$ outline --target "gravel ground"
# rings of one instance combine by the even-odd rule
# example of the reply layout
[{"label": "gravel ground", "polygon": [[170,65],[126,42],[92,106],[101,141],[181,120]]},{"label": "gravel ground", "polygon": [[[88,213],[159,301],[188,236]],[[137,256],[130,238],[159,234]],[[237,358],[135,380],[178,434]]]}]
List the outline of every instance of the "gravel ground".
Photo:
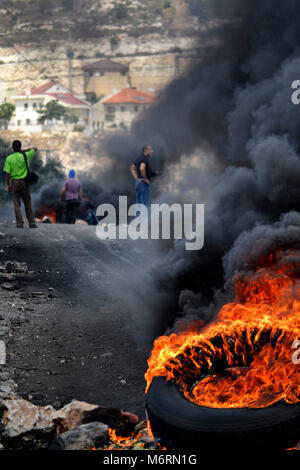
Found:
[{"label": "gravel ground", "polygon": [[153,295],[153,282],[149,274],[150,257],[144,245],[127,241],[99,241],[95,234],[95,227],[40,224],[37,230],[17,229],[11,224],[3,222],[0,226],[0,265],[9,259],[27,263],[29,272],[12,282],[1,281],[0,339],[6,343],[7,353],[7,364],[1,367],[0,376],[11,378],[18,384],[18,393],[34,403],[42,405],[49,404],[59,407],[75,398],[104,406],[120,408],[136,413],[140,419],[144,419],[144,374],[147,368],[147,359],[155,335],[163,332],[166,326],[159,317],[154,315],[156,301],[161,304],[164,300],[162,294]]}]

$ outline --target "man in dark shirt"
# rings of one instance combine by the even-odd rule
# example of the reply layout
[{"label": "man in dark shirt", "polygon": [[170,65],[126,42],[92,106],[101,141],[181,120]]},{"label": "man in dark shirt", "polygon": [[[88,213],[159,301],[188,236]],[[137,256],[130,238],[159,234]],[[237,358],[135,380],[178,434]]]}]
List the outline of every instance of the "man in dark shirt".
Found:
[{"label": "man in dark shirt", "polygon": [[151,178],[156,175],[151,169],[148,159],[152,155],[153,151],[151,145],[146,145],[148,146],[143,147],[141,156],[138,159],[131,167],[131,173],[135,180],[136,196],[136,204],[144,204],[148,209],[150,205],[151,192],[150,188],[151,182]]}]

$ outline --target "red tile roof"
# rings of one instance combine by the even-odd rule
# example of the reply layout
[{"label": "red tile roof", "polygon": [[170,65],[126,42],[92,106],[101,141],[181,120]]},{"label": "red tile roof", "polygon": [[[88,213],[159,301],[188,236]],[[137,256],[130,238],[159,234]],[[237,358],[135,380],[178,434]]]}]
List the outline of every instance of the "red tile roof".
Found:
[{"label": "red tile roof", "polygon": [[[31,89],[30,92],[31,95],[38,95],[45,94],[49,88],[50,89],[54,84],[55,86],[55,82],[48,82],[43,85],[38,87],[36,87]],[[27,93],[23,92],[19,94],[21,95],[19,96],[26,95],[26,94]]]},{"label": "red tile roof", "polygon": [[[72,93],[70,91],[66,92],[56,93],[47,93],[47,92],[50,88],[56,84],[55,82],[48,82],[43,85],[32,89],[30,91],[30,96],[33,95],[46,95],[51,96],[57,100],[65,103],[72,106],[76,106],[76,105],[89,107],[88,103],[78,98]],[[26,94],[27,93],[23,92],[18,96],[25,96]]]},{"label": "red tile roof", "polygon": [[102,102],[105,104],[131,103],[141,104],[145,104],[152,103],[155,101],[155,97],[151,95],[147,94],[131,88],[124,88],[119,92],[111,96]]},{"label": "red tile roof", "polygon": [[89,104],[86,102],[81,100],[71,93],[45,93],[48,95],[53,97],[59,101],[61,101],[67,104],[74,106],[76,105],[89,107]]}]

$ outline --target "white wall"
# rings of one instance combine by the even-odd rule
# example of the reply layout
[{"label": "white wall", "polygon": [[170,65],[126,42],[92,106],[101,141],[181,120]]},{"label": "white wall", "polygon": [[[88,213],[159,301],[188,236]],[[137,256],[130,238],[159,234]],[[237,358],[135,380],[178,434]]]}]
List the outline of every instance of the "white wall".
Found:
[{"label": "white wall", "polygon": [[[42,98],[33,98],[32,96],[29,98],[15,100],[15,105],[16,107],[14,116],[11,124],[18,127],[29,126],[39,126],[38,119],[41,116],[37,113],[37,109],[38,109],[43,105],[45,100]],[[28,125],[27,120],[31,120]]]}]

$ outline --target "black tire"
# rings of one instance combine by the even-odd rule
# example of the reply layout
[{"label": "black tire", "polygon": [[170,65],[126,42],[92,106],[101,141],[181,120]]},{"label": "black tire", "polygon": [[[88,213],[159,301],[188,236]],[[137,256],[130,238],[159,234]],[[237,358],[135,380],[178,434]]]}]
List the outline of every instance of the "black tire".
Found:
[{"label": "black tire", "polygon": [[167,382],[164,377],[156,377],[152,382],[146,396],[146,409],[153,433],[156,439],[169,449],[209,449],[213,448],[228,449],[258,448],[282,450],[294,447],[300,439],[300,403],[290,405],[283,403],[278,403],[269,407],[256,409],[251,408],[218,409],[199,406],[186,399],[174,382]]}]

